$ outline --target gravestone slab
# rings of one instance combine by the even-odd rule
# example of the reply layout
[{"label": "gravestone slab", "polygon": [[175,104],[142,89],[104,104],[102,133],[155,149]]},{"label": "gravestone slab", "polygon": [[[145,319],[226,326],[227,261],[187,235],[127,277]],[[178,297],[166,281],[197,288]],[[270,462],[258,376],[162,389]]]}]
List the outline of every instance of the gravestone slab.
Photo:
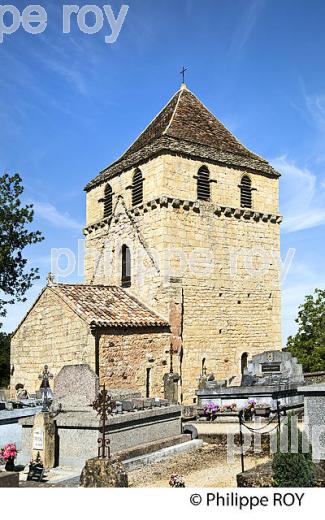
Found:
[{"label": "gravestone slab", "polygon": [[291,353],[283,351],[267,351],[260,354],[253,356],[244,372],[242,380],[242,386],[256,386],[260,385],[269,386],[277,386],[282,384],[293,385],[301,385],[304,381],[302,366],[298,363],[297,358],[292,357]]},{"label": "gravestone slab", "polygon": [[41,412],[36,415],[35,418],[32,433],[32,459],[36,460],[39,454],[45,469],[53,468],[55,464],[55,425],[50,413],[46,412],[45,413]]},{"label": "gravestone slab", "polygon": [[54,397],[53,408],[57,409],[60,403],[63,411],[89,410],[89,407],[98,396],[99,388],[99,381],[98,377],[89,365],[83,364],[78,365],[70,365],[64,366],[54,380]]},{"label": "gravestone slab", "polygon": [[312,455],[314,460],[319,461],[325,461],[325,383],[320,384],[310,385],[297,388],[298,392],[304,395],[304,421],[308,437],[312,447]]}]

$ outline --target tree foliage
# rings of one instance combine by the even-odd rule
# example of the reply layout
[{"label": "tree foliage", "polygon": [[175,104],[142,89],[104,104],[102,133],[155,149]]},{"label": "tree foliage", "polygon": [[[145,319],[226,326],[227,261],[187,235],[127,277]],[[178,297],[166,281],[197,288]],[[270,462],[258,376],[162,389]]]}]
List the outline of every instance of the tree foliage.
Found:
[{"label": "tree foliage", "polygon": [[10,335],[2,332],[0,332],[0,387],[5,387],[9,384],[10,376]]},{"label": "tree foliage", "polygon": [[4,174],[0,179],[0,316],[6,316],[6,306],[16,302],[25,300],[24,296],[26,292],[31,286],[33,281],[39,278],[37,268],[27,269],[26,265],[28,260],[23,257],[23,251],[27,246],[40,242],[43,238],[40,231],[30,231],[29,226],[33,221],[34,214],[32,205],[22,205],[20,198],[24,190],[21,177],[17,174],[11,176]]},{"label": "tree foliage", "polygon": [[291,440],[292,415],[288,415],[288,429],[280,434],[287,433],[288,443],[288,449],[286,452],[282,452],[279,432],[278,433],[278,449],[273,458],[272,465],[274,487],[314,487],[316,483],[315,476],[315,466],[312,460],[311,450],[305,453],[302,446],[308,446],[308,443],[302,443],[302,433],[297,427],[297,433],[298,439],[297,445],[294,450]]},{"label": "tree foliage", "polygon": [[290,336],[287,341],[287,349],[293,356],[297,357],[299,362],[302,364],[304,372],[312,372],[325,370],[325,290],[316,289],[313,295],[306,295],[304,304],[299,307],[298,317],[295,321],[299,324],[298,333],[294,336]]}]

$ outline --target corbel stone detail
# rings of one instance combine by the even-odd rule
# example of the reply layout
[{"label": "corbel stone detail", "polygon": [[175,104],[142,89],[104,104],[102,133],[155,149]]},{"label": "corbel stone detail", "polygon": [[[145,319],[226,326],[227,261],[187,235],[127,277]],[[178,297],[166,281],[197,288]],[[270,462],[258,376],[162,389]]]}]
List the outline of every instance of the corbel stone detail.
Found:
[{"label": "corbel stone detail", "polygon": [[[168,196],[163,196],[132,208],[127,212],[131,216],[138,217],[149,211],[153,211],[160,207],[171,208],[177,210],[181,208],[187,211],[191,211],[200,212],[203,204],[208,207],[210,206],[214,214],[218,217],[222,215],[231,218],[250,220],[269,222],[276,224],[280,224],[283,220],[281,215],[265,213],[251,209],[217,205],[215,206],[211,203],[208,202],[184,200]],[[118,214],[111,217],[107,218],[97,222],[89,226],[84,229],[84,235],[86,236],[109,225],[113,217],[116,224],[120,218]]]}]

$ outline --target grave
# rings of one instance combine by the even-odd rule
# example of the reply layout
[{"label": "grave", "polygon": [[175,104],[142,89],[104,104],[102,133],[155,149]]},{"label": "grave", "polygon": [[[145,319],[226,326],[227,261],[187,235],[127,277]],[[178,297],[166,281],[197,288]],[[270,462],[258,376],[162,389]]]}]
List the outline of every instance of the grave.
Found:
[{"label": "grave", "polygon": [[325,387],[325,383],[298,387],[298,392],[304,397],[304,420],[306,432],[310,443],[312,447],[312,452],[313,460],[318,461],[324,461],[321,463],[325,464]]},{"label": "grave", "polygon": [[55,434],[55,424],[52,415],[48,412],[40,412],[35,416],[32,431],[32,460],[35,460],[40,457],[45,469],[50,469],[54,467],[55,463],[55,445],[56,441]]},{"label": "grave", "polygon": [[248,399],[255,399],[257,407],[268,407],[275,411],[279,400],[281,406],[292,407],[296,407],[303,406],[303,399],[297,390],[298,386],[303,385],[304,381],[302,367],[294,357],[288,352],[282,351],[267,351],[260,354],[253,356],[243,374],[240,386],[227,386],[227,382],[210,380],[206,377],[200,377],[199,388],[196,392],[199,405],[203,406],[211,402],[221,406],[236,404],[238,410],[247,404]]},{"label": "grave", "polygon": [[[87,460],[98,456],[98,439],[101,423],[96,411],[92,409],[92,404],[98,396],[99,386],[98,377],[88,365],[64,366],[54,381],[54,397],[51,410],[51,416],[55,425],[56,435],[55,450],[55,465],[82,468]],[[160,399],[142,399],[137,392],[114,389],[112,393],[117,405],[113,415],[107,420],[107,432],[110,440],[111,452],[113,456],[118,453],[123,459],[123,454],[136,448],[140,454],[149,444],[152,452],[162,444],[171,445],[189,440],[182,435],[181,414],[181,407]],[[22,450],[17,459],[19,464],[27,464],[30,460],[33,441],[33,435],[34,417],[20,420],[22,428]]]}]

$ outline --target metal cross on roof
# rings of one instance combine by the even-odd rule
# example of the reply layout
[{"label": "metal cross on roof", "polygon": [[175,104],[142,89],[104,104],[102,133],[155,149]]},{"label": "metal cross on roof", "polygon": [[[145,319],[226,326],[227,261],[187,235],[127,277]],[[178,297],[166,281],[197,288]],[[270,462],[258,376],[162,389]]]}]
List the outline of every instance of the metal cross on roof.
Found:
[{"label": "metal cross on roof", "polygon": [[185,73],[188,69],[183,66],[183,68],[180,73],[182,75],[183,81],[181,82],[185,83]]}]

